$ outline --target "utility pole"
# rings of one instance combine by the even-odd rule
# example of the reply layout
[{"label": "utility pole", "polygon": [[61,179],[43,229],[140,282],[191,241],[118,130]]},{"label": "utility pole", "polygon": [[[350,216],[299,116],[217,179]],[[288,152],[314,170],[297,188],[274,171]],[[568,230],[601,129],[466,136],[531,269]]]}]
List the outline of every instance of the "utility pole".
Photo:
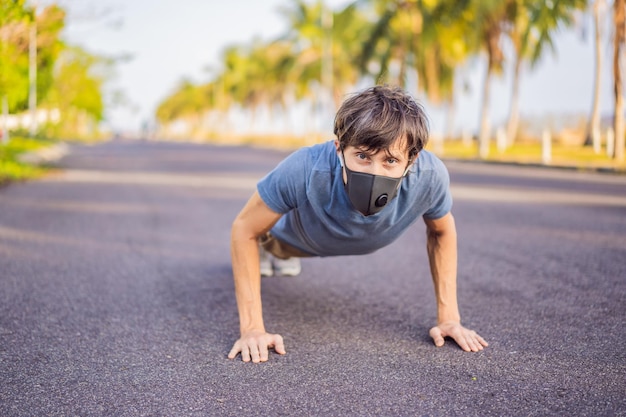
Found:
[{"label": "utility pole", "polygon": [[33,137],[37,132],[37,34],[36,13],[30,26],[29,53],[29,101],[30,125],[30,133]]},{"label": "utility pole", "polygon": [[[321,16],[323,32],[321,76],[322,87],[324,91],[325,103],[323,110],[325,114],[321,120],[330,120],[334,119],[334,114],[335,110],[333,88],[333,53],[332,49],[333,43],[332,35],[333,25],[333,10],[323,2],[322,5],[322,16]],[[323,125],[322,132],[327,131],[328,127]]]},{"label": "utility pole", "polygon": [[623,45],[626,40],[626,0],[614,0],[614,21],[615,25],[614,42],[614,60],[613,64],[614,74],[614,96],[615,100],[614,119],[615,148],[614,159],[619,162],[623,162],[625,158],[625,130],[624,111],[625,105],[624,100],[622,72],[622,63]]},{"label": "utility pole", "polygon": [[[8,108],[8,86],[6,80],[6,71],[4,67],[0,67],[0,91],[2,94],[1,104],[2,110],[2,137],[0,138],[0,142],[5,144],[9,141],[8,118],[9,109]],[[0,53],[2,53],[2,59],[5,60],[7,58],[5,53],[8,43],[8,31],[4,30],[2,33],[2,37],[0,40]]]},{"label": "utility pole", "polygon": [[2,128],[2,132],[1,143],[8,143],[9,138],[8,123],[8,98],[6,94],[7,93],[5,93],[2,98],[2,121],[3,119]]}]

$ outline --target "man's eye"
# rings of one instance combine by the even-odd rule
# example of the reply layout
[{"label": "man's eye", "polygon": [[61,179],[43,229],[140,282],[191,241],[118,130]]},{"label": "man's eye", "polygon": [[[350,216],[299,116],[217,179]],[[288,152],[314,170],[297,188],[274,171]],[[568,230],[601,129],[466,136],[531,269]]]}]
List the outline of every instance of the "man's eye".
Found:
[{"label": "man's eye", "polygon": [[398,162],[396,159],[392,158],[388,159],[387,158],[387,163],[391,165],[392,164],[394,164]]},{"label": "man's eye", "polygon": [[359,153],[355,156],[358,156],[356,157],[362,160],[366,160],[368,156],[363,153]]}]

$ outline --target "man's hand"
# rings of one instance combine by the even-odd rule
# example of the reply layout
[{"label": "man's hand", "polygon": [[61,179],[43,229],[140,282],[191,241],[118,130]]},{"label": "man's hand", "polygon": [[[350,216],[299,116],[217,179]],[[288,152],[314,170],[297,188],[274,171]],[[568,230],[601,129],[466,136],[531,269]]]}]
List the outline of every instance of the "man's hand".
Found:
[{"label": "man's hand", "polygon": [[437,347],[444,346],[444,337],[452,337],[461,348],[465,351],[477,352],[488,346],[488,343],[479,335],[475,331],[467,329],[457,322],[444,322],[432,328],[429,333]]},{"label": "man's hand", "polygon": [[229,359],[234,359],[240,352],[243,361],[257,363],[267,361],[269,354],[268,349],[273,348],[279,354],[286,354],[283,342],[283,338],[278,334],[272,334],[261,331],[251,331],[243,334],[240,339],[236,341],[228,356]]}]

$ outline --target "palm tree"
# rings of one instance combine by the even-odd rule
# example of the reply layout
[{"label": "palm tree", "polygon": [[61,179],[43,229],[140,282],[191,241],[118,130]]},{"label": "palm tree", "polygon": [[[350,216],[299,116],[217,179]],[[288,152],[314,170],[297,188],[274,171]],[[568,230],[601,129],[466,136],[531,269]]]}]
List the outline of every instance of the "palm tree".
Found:
[{"label": "palm tree", "polygon": [[[472,48],[467,35],[471,30],[471,25],[463,16],[469,4],[469,0],[456,1],[448,0],[425,2],[409,0],[363,2],[375,9],[375,17],[360,56],[360,67],[364,73],[374,76],[379,80],[389,79],[401,86],[406,86],[407,71],[412,67],[417,71],[419,82],[418,91],[423,92],[433,104],[452,103],[455,71],[456,66],[465,60]],[[398,70],[392,75],[395,66]]]},{"label": "palm tree", "polygon": [[483,93],[480,120],[479,143],[479,155],[482,159],[487,157],[489,150],[490,134],[489,109],[490,87],[492,76],[501,72],[504,59],[504,55],[501,46],[501,37],[507,22],[507,1],[495,0],[472,0],[470,10],[479,37],[481,41],[482,47],[487,53],[487,69],[485,75],[483,86]]},{"label": "palm tree", "polygon": [[366,6],[373,7],[374,11],[375,21],[370,23],[369,36],[365,39],[359,59],[359,66],[362,72],[374,76],[377,82],[388,81],[405,88],[407,80],[407,71],[409,67],[414,66],[416,51],[416,39],[422,32],[424,20],[417,1],[413,0],[373,0],[363,2]]},{"label": "palm tree", "polygon": [[614,0],[614,53],[613,66],[615,107],[614,114],[615,150],[615,158],[619,163],[624,161],[625,134],[624,127],[624,108],[623,85],[620,61],[622,53],[622,48],[626,39],[626,4],[625,0]]},{"label": "palm tree", "polygon": [[447,112],[446,122],[449,136],[453,131],[453,120],[455,109],[454,97],[455,93],[455,81],[457,69],[476,48],[476,40],[467,35],[472,29],[467,20],[463,17],[467,10],[469,0],[439,0],[441,1],[421,4],[421,12],[424,24],[420,36],[415,38],[416,60],[416,67],[419,79],[424,81],[417,87],[426,94],[430,103],[436,105],[445,104]]},{"label": "palm tree", "polygon": [[[319,112],[319,118],[324,119],[334,114],[334,109],[329,108],[331,104],[335,109],[339,106],[346,92],[356,84],[360,74],[353,57],[357,56],[363,31],[366,30],[363,17],[354,3],[338,11],[331,10],[321,1],[310,3],[303,0],[293,0],[289,5],[281,10],[289,23],[289,30],[282,39],[293,44],[294,61],[291,72],[294,87],[293,92],[295,98],[308,100],[312,105],[312,113]],[[324,97],[331,99],[333,103],[325,103]],[[325,124],[322,128],[323,132],[331,128]]]},{"label": "palm tree", "polygon": [[345,94],[358,83],[361,75],[357,65],[357,61],[361,46],[361,41],[364,37],[367,29],[365,18],[355,3],[353,3],[340,10],[333,13],[332,40],[331,52],[332,50],[333,97],[336,109],[343,100]]},{"label": "palm tree", "polygon": [[294,69],[296,60],[293,53],[293,49],[290,43],[281,40],[277,40],[265,45],[264,49],[258,57],[261,61],[260,66],[266,70],[266,74],[259,74],[263,77],[266,91],[265,95],[271,116],[275,107],[280,108],[285,115],[288,111],[288,106],[294,98],[295,94],[293,86],[297,80],[294,77]]},{"label": "palm tree", "polygon": [[553,41],[553,35],[559,28],[573,24],[574,20],[574,14],[577,10],[582,9],[586,6],[587,0],[538,1],[534,0],[510,0],[507,5],[508,34],[514,47],[514,64],[511,103],[507,127],[507,139],[510,145],[515,141],[519,122],[519,91],[522,61],[529,61],[531,70],[538,62],[547,49],[555,53],[556,51]]},{"label": "palm tree", "polygon": [[200,131],[202,115],[206,107],[207,98],[209,95],[205,87],[195,85],[189,80],[183,79],[180,83],[175,92],[159,104],[156,111],[156,116],[159,121],[166,125],[171,122],[182,119],[186,119],[189,126],[189,131],[185,133],[192,136],[199,135]]},{"label": "palm tree", "polygon": [[595,67],[594,88],[592,110],[585,137],[585,146],[594,145],[594,149],[599,144],[600,127],[600,91],[602,67],[603,62],[602,55],[602,45],[601,43],[602,35],[601,31],[602,25],[601,25],[603,10],[606,6],[606,0],[595,0],[593,7],[593,11],[595,31],[594,46],[595,44]]}]

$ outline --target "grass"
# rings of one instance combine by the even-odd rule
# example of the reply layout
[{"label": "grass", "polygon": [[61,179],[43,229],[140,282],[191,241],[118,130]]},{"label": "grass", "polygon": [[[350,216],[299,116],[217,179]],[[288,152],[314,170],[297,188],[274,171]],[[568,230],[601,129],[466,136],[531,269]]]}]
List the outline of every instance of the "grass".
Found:
[{"label": "grass", "polygon": [[[496,142],[492,143],[487,157],[483,160],[479,156],[478,145],[475,140],[467,144],[460,140],[448,140],[438,145],[434,140],[430,140],[426,148],[444,159],[452,159],[521,164],[534,165],[543,165],[542,146],[538,141],[517,143],[501,152],[497,149]],[[596,154],[592,147],[585,147],[578,145],[569,145],[554,143],[552,147],[551,160],[547,166],[573,168],[579,170],[603,170],[626,174],[626,162],[619,163],[606,155],[606,150],[603,146],[601,153]],[[222,143],[268,147],[284,149],[296,149],[300,147],[322,142],[333,138],[318,136],[301,137],[270,135],[247,135],[222,138]],[[208,142],[217,143],[213,140]]]},{"label": "grass", "polygon": [[39,139],[16,136],[9,139],[8,143],[0,143],[0,185],[11,181],[31,179],[40,176],[45,172],[45,168],[28,164],[20,161],[19,156],[53,144],[53,141],[45,139]]},{"label": "grass", "polygon": [[[599,169],[612,170],[617,172],[626,173],[626,162],[619,163],[607,156],[605,148],[597,155],[591,147],[557,144],[553,144],[550,162],[545,165],[559,167],[569,167],[581,170],[594,170]],[[488,155],[484,160],[490,162],[513,163],[535,165],[543,165],[542,148],[541,143],[520,143],[512,146],[503,151],[499,151],[494,143],[490,148]],[[467,160],[479,160],[478,143],[465,144],[461,141],[448,141],[439,146],[431,141],[426,148],[443,158]]]},{"label": "grass", "polygon": [[[55,140],[15,136],[7,143],[0,143],[0,185],[9,182],[37,178],[46,172],[46,167],[36,166],[19,161],[19,156],[54,144]],[[596,154],[591,147],[553,144],[550,166],[574,168],[580,170],[595,170],[599,169],[626,174],[626,162],[619,163],[607,156],[604,147],[600,154]],[[488,156],[483,160],[490,162],[513,163],[535,165],[543,165],[541,143],[531,142],[529,143],[518,143],[501,152],[497,149],[496,144],[492,144]],[[250,136],[235,138],[228,138],[227,143],[293,149],[322,142],[328,139],[320,137],[291,137],[267,135],[263,136]],[[476,141],[467,144],[460,140],[450,141],[444,141],[441,145],[431,140],[426,148],[444,159],[480,160]]]}]

